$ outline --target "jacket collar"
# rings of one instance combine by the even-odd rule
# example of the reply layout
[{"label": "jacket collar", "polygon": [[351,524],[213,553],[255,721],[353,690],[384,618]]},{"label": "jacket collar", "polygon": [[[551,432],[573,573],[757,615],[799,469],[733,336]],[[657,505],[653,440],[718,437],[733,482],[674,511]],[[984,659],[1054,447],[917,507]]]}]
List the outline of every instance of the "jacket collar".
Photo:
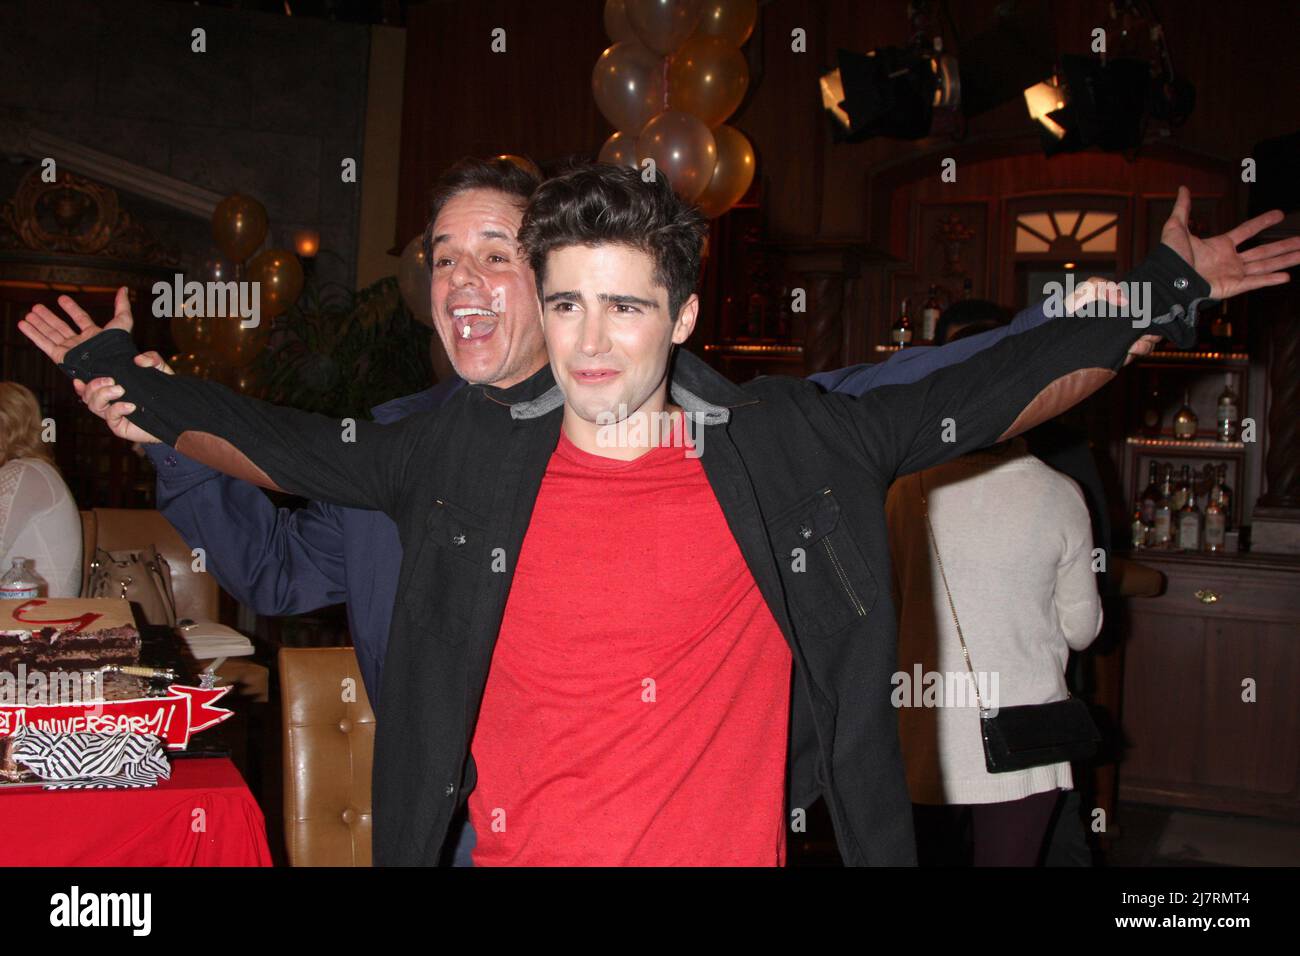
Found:
[{"label": "jacket collar", "polygon": [[[729,421],[731,409],[760,401],[717,372],[692,352],[677,347],[670,371],[670,393],[674,402],[703,425],[725,424]],[[564,395],[554,380],[549,363],[531,377],[509,388],[501,389],[484,385],[478,386],[489,399],[509,407],[512,419],[525,420],[542,417],[564,404]]]}]

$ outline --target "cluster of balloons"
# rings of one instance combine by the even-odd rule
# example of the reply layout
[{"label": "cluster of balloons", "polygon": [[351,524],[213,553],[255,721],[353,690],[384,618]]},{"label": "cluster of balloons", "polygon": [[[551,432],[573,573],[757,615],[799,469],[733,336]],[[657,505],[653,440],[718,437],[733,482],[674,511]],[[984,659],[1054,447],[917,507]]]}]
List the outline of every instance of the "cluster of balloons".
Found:
[{"label": "cluster of balloons", "polygon": [[592,89],[598,108],[616,130],[599,151],[600,162],[641,166],[645,159],[653,159],[657,172],[664,172],[678,196],[697,205],[709,217],[721,216],[748,191],[756,169],[753,148],[742,132],[724,123],[743,101],[749,83],[748,63],[739,48],[751,35],[757,15],[757,0],[606,0],[603,23],[613,44],[602,53],[592,73]]},{"label": "cluster of balloons", "polygon": [[[214,243],[221,254],[205,262],[197,281],[204,282],[259,282],[259,325],[245,328],[239,315],[176,315],[171,321],[172,335],[180,351],[169,360],[176,372],[221,381],[247,392],[254,388],[247,368],[265,348],[270,337],[271,320],[286,311],[303,290],[304,276],[301,263],[292,251],[274,247],[253,255],[267,237],[268,220],[265,208],[256,199],[236,193],[224,198],[215,209],[212,221]],[[214,300],[224,305],[227,297],[221,296]]]}]

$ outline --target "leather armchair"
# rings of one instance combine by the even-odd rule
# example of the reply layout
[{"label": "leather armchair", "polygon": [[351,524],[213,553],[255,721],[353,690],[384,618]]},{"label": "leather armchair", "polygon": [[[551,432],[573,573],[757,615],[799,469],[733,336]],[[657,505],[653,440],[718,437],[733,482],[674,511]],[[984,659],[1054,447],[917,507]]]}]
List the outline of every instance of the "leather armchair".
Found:
[{"label": "leather armchair", "polygon": [[375,722],[352,647],[282,648],[278,656],[283,718],[284,813],[286,845],[291,866],[370,866],[372,823],[371,783]]}]

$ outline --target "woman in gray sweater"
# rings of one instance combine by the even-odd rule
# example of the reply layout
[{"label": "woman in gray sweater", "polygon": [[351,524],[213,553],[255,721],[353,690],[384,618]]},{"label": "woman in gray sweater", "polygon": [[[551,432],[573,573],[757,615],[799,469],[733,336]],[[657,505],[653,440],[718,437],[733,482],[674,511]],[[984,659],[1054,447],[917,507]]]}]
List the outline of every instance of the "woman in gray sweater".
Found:
[{"label": "woman in gray sweater", "polygon": [[[886,500],[899,615],[899,669],[894,698],[899,709],[901,743],[915,815],[920,862],[956,861],[962,823],[971,823],[974,865],[1035,865],[1061,793],[1074,787],[1070,765],[1065,762],[995,775],[985,768],[978,704],[997,707],[1054,702],[1068,697],[1065,670],[1070,650],[1081,651],[1096,638],[1102,623],[1089,510],[1077,483],[1030,454],[1023,439],[1016,439],[896,481]],[[983,314],[998,315],[994,304],[969,302],[974,323],[949,336],[959,309],[946,312],[939,331],[944,342],[984,330]],[[955,607],[971,660],[968,669],[952,614]],[[951,590],[952,609],[939,572],[936,546]],[[927,505],[934,540],[926,526]]]}]

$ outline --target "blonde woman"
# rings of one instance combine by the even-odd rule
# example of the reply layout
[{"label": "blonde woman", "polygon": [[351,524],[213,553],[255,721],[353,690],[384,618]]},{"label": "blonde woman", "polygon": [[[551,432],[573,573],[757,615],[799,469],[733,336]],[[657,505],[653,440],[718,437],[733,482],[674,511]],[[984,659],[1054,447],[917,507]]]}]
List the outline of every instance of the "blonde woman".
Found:
[{"label": "blonde woman", "polygon": [[47,582],[49,597],[79,597],[81,585],[82,545],[80,518],[76,504],[53,462],[50,445],[42,440],[42,415],[33,392],[16,382],[0,382],[0,570],[2,574],[11,567],[13,558],[28,558],[33,569]]}]

